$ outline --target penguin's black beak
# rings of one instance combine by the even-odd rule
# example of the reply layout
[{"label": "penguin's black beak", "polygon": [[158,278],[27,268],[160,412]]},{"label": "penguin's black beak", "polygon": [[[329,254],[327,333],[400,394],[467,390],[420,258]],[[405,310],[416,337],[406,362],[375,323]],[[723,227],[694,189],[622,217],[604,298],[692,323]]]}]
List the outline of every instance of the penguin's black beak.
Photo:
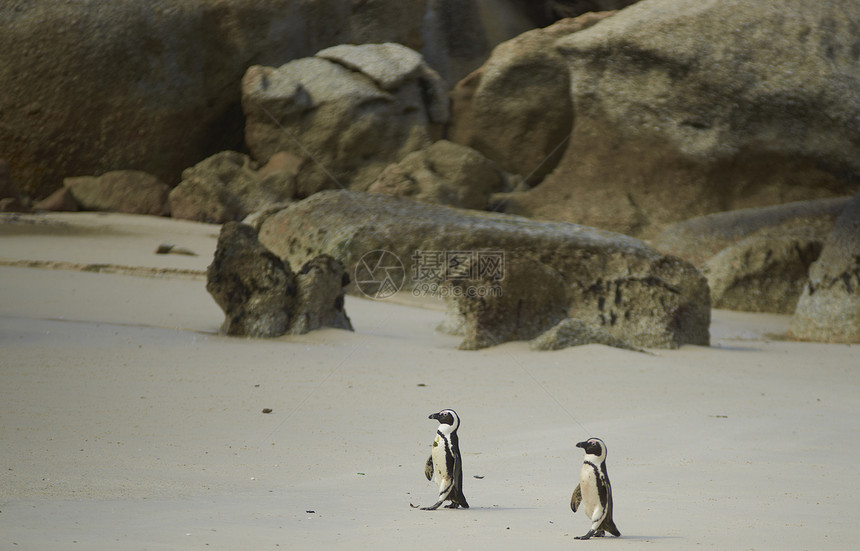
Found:
[{"label": "penguin's black beak", "polygon": [[439,413],[436,413],[429,415],[428,419],[432,419],[437,420],[439,419],[440,415]]},{"label": "penguin's black beak", "polygon": [[584,448],[586,447],[587,443],[588,442],[584,441],[576,444],[576,447],[585,449]]}]

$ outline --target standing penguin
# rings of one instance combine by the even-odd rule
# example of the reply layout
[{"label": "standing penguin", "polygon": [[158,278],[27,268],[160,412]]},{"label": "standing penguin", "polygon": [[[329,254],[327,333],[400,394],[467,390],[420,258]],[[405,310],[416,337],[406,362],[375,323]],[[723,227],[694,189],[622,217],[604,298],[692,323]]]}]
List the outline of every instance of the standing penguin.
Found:
[{"label": "standing penguin", "polygon": [[463,483],[462,464],[457,432],[460,422],[459,418],[453,410],[445,409],[437,413],[429,415],[429,419],[438,420],[439,424],[431,453],[425,465],[425,475],[429,481],[435,475],[440,488],[438,501],[434,505],[427,507],[422,507],[423,510],[435,510],[446,500],[452,502],[445,508],[469,507],[462,490]]},{"label": "standing penguin", "polygon": [[590,530],[584,535],[574,538],[585,540],[593,537],[603,537],[607,531],[617,537],[621,535],[612,518],[613,506],[612,492],[605,461],[607,453],[606,445],[600,438],[591,438],[585,441],[577,443],[576,447],[583,448],[586,453],[580,473],[580,482],[574,491],[571,500],[571,508],[575,513],[581,504],[584,512],[592,522]]}]

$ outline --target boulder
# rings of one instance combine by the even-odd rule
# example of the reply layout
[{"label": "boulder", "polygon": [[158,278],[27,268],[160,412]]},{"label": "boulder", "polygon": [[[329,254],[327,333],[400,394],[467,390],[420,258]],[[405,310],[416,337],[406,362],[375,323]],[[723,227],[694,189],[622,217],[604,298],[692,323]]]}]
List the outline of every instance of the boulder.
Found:
[{"label": "boulder", "polygon": [[810,268],[808,281],[798,302],[790,327],[790,333],[793,337],[804,340],[839,343],[860,343],[860,193],[849,202],[840,215],[827,239],[819,257]]},{"label": "boulder", "polygon": [[860,173],[860,143],[857,139],[857,122],[860,118],[860,65],[857,61],[857,26],[860,4],[851,0],[811,3],[805,0],[783,0],[703,2],[699,0],[643,0],[587,29],[556,40],[555,46],[568,63],[574,109],[572,131],[556,169],[537,187],[508,199],[509,212],[547,219],[571,221],[650,239],[669,223],[712,212],[855,194]]},{"label": "boulder", "polygon": [[274,204],[291,200],[295,192],[295,177],[291,168],[277,168],[277,163],[270,164],[265,172],[257,170],[256,164],[246,155],[232,151],[224,151],[210,157],[183,172],[182,182],[170,192],[169,198],[172,215],[176,218],[212,223],[221,223],[240,220],[252,213]]},{"label": "boulder", "polygon": [[573,122],[573,106],[570,94],[570,78],[566,60],[553,46],[558,39],[593,25],[614,12],[562,20],[548,27],[529,31],[498,45],[484,64],[457,83],[452,92],[452,120],[448,134],[449,140],[474,148],[512,174],[519,174],[530,184],[537,184],[553,169],[560,159]]},{"label": "boulder", "polygon": [[302,334],[325,326],[353,330],[344,308],[343,287],[349,280],[340,263],[326,256],[313,258],[302,267],[298,274],[294,274],[289,265],[259,243],[253,227],[229,221],[222,226],[213,262],[207,269],[207,290],[226,314],[220,332],[227,335],[265,338],[287,334]]},{"label": "boulder", "polygon": [[246,142],[254,158],[265,163],[275,152],[288,151],[305,160],[297,176],[297,195],[303,198],[323,189],[337,188],[365,190],[388,164],[399,161],[408,153],[429,145],[442,124],[447,121],[447,99],[442,92],[444,87],[439,78],[413,50],[397,44],[371,44],[358,46],[341,46],[319,52],[316,56],[292,61],[278,68],[253,66],[248,69],[242,81],[242,103],[246,118]]},{"label": "boulder", "polygon": [[119,213],[164,216],[169,214],[168,195],[169,187],[155,176],[144,172],[131,170],[110,171],[98,177],[88,176],[66,178],[63,184],[68,190],[80,210],[120,212]]},{"label": "boulder", "polygon": [[588,325],[581,320],[570,318],[565,318],[550,329],[530,341],[530,349],[538,351],[558,350],[570,347],[591,344],[599,344],[622,349],[642,352],[642,350],[632,346],[603,330]]},{"label": "boulder", "polygon": [[808,270],[821,252],[826,234],[815,231],[815,228],[801,226],[788,231],[781,228],[774,230],[762,230],[724,249],[707,261],[703,270],[710,286],[712,307],[734,310],[786,314],[793,314],[807,279]]},{"label": "boulder", "polygon": [[824,238],[831,230],[836,219],[852,197],[839,197],[826,199],[794,202],[766,207],[743,209],[706,215],[675,223],[665,228],[655,239],[654,246],[661,252],[680,257],[701,268],[712,257],[722,250],[759,232],[764,231],[771,235],[799,230]]},{"label": "boulder", "polygon": [[[709,344],[710,306],[706,280],[693,266],[677,258],[661,255],[637,239],[601,230],[562,222],[542,222],[509,215],[458,209],[377,194],[334,190],[321,192],[266,218],[260,226],[259,240],[273,252],[296,266],[320,254],[328,254],[339,261],[353,275],[363,256],[385,250],[398,259],[406,275],[405,288],[421,291],[423,283],[441,284],[451,279],[451,270],[486,251],[495,251],[495,255],[481,255],[490,268],[512,262],[521,268],[536,259],[535,270],[549,270],[563,278],[565,290],[564,309],[567,317],[576,317],[634,345],[645,347],[675,347],[685,344]],[[528,296],[524,287],[515,281],[511,288]],[[506,297],[503,306],[516,297]]]},{"label": "boulder", "polygon": [[353,328],[344,308],[344,288],[349,282],[349,276],[338,261],[327,255],[320,255],[306,262],[295,276],[298,294],[298,302],[290,329],[290,334],[301,334],[323,327],[337,328],[352,331]]},{"label": "boulder", "polygon": [[33,206],[34,210],[41,211],[73,212],[79,210],[78,205],[71,192],[68,187],[62,187],[40,201],[36,202]]},{"label": "boulder", "polygon": [[151,173],[172,186],[179,181],[181,171],[217,151],[242,148],[243,123],[239,82],[251,63],[276,66],[340,43],[395,42],[418,48],[426,43],[422,36],[427,0],[196,0],[113,0],[109,2],[44,0],[38,2],[4,1],[0,21],[0,49],[3,53],[0,76],[4,91],[0,98],[0,150],[9,162],[19,193],[39,200],[59,188],[64,176],[80,174],[100,174],[117,169],[133,169]]},{"label": "boulder", "polygon": [[445,140],[440,140],[425,148],[407,155],[399,162],[386,167],[373,184],[369,187],[368,191],[388,194],[457,207],[481,210],[487,208],[492,194],[508,190],[508,176],[495,164],[473,149]]},{"label": "boulder", "polygon": [[469,258],[464,268],[467,273],[473,273],[473,277],[456,277],[449,279],[448,307],[460,321],[458,333],[464,335],[465,339],[458,347],[463,350],[475,350],[515,340],[528,340],[542,333],[567,316],[567,286],[565,280],[555,269],[542,263],[538,258],[523,254],[506,257],[503,276],[499,280],[490,273],[481,275],[478,265],[469,267],[468,263],[477,263],[476,258]]},{"label": "boulder", "polygon": [[221,334],[262,338],[281,336],[288,331],[297,299],[296,280],[290,266],[258,242],[256,234],[250,226],[229,221],[222,226],[212,264],[208,267],[206,289],[225,313],[225,319],[221,327]]}]

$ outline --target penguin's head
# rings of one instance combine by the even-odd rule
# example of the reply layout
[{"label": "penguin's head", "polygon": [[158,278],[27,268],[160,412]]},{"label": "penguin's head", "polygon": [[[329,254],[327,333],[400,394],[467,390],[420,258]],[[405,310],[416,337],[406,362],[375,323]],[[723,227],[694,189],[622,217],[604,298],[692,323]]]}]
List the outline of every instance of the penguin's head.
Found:
[{"label": "penguin's head", "polygon": [[600,438],[590,438],[587,440],[576,444],[576,447],[583,448],[586,454],[596,456],[601,461],[605,460],[607,451],[605,443]]},{"label": "penguin's head", "polygon": [[460,422],[458,415],[452,409],[445,409],[437,413],[432,414],[427,418],[438,420],[439,424],[440,424],[439,429],[446,433],[449,433],[457,430]]}]

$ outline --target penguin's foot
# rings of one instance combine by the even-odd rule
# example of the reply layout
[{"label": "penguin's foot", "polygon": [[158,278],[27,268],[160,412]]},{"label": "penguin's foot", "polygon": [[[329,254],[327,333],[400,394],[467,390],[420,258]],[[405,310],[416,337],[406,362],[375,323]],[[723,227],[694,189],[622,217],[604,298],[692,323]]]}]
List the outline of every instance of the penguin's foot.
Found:
[{"label": "penguin's foot", "polygon": [[591,537],[595,535],[595,531],[593,530],[589,530],[585,535],[581,536],[575,537],[575,539],[580,540],[587,540],[591,538]]},{"label": "penguin's foot", "polygon": [[440,501],[431,506],[426,507],[422,507],[421,510],[435,510],[444,502]]},{"label": "penguin's foot", "polygon": [[601,530],[597,530],[594,534],[593,537],[603,537],[605,536],[605,532],[603,529],[599,529]]},{"label": "penguin's foot", "polygon": [[450,504],[445,506],[445,508],[449,508],[454,509],[459,507],[459,504],[453,502]]}]

